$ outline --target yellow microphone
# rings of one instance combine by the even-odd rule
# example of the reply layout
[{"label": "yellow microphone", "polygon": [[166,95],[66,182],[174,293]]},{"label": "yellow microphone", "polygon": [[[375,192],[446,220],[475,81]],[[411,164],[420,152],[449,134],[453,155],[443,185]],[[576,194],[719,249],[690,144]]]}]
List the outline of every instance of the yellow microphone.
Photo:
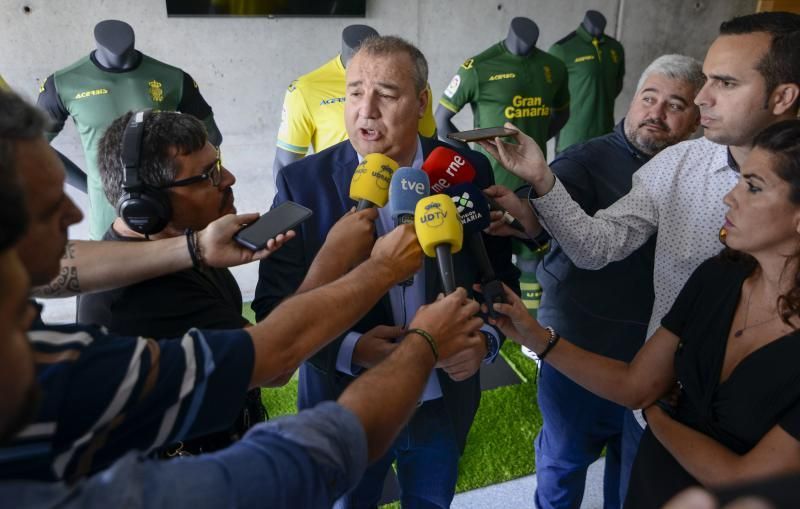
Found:
[{"label": "yellow microphone", "polygon": [[357,211],[372,207],[382,207],[387,203],[389,194],[389,187],[394,171],[398,169],[398,164],[392,159],[380,153],[372,153],[366,155],[356,169],[351,181],[349,197],[358,202]]},{"label": "yellow microphone", "polygon": [[416,233],[422,249],[427,256],[436,258],[445,294],[451,294],[455,289],[455,280],[452,255],[461,250],[463,242],[463,226],[457,209],[450,196],[438,194],[420,199],[416,206],[414,215]]}]

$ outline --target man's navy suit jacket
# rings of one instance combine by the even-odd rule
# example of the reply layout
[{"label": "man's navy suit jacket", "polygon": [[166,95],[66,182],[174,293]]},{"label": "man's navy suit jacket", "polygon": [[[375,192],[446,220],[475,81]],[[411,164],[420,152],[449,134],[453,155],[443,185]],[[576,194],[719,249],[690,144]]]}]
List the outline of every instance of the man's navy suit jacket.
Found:
[{"label": "man's navy suit jacket", "polygon": [[[260,263],[258,283],[252,307],[258,320],[262,319],[284,299],[294,293],[299,286],[332,225],[356,204],[349,196],[349,188],[354,171],[358,164],[358,157],[350,142],[346,140],[321,152],[302,159],[283,168],[277,179],[277,191],[272,208],[290,199],[313,210],[313,216],[296,228],[297,236]],[[441,370],[437,370],[442,392],[462,449],[480,399],[479,373],[462,382],[455,382]],[[354,378],[336,370],[337,354],[344,336],[338,338],[311,358],[308,372],[315,376],[301,377],[301,384],[318,384],[310,391],[300,388],[301,396],[310,392],[316,395],[313,399],[335,399]],[[511,244],[508,238],[483,235],[489,257],[498,278],[519,294],[519,272],[511,261]],[[471,292],[472,284],[479,281],[477,263],[466,247],[454,256],[454,270],[457,284]],[[351,329],[364,333],[379,325],[394,325],[388,293]],[[490,165],[484,154],[469,150],[458,150],[476,169],[475,183],[481,190],[495,183]],[[435,260],[426,258],[426,302],[432,302],[442,289]],[[449,146],[437,140],[421,137],[424,158],[437,146]],[[324,319],[325,313],[336,313],[335,309],[323,310],[308,310],[308,319]],[[319,401],[304,401],[309,407]]]}]

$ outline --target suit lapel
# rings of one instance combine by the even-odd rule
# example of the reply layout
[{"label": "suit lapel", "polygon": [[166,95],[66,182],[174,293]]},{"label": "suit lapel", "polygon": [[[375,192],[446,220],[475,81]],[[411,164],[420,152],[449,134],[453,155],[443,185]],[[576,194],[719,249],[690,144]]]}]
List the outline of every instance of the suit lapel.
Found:
[{"label": "suit lapel", "polygon": [[334,182],[334,186],[337,190],[342,207],[344,211],[348,210],[354,205],[354,201],[349,198],[349,193],[350,183],[355,170],[358,164],[357,154],[349,142],[344,142],[340,148],[341,150],[340,157],[336,158],[334,167],[331,176]]}]

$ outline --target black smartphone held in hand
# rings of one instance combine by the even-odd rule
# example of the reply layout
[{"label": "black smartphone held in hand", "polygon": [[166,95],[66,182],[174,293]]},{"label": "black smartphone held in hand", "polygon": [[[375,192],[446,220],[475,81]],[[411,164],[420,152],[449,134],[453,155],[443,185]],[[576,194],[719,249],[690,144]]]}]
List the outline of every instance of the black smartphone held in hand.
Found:
[{"label": "black smartphone held in hand", "polygon": [[512,136],[516,134],[516,131],[503,127],[491,127],[446,134],[448,138],[463,142],[471,142],[501,137]]},{"label": "black smartphone held in hand", "polygon": [[251,224],[244,227],[234,235],[234,239],[240,244],[254,251],[264,249],[268,240],[291,229],[312,216],[313,212],[309,209],[293,202],[287,201],[264,214],[257,220]]}]

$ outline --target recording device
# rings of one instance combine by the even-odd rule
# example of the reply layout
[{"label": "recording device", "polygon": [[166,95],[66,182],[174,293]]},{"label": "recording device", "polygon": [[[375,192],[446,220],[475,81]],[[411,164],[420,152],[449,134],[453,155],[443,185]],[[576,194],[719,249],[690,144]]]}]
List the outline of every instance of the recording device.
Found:
[{"label": "recording device", "polygon": [[463,243],[463,227],[452,199],[448,195],[438,194],[420,200],[416,206],[414,216],[416,235],[425,254],[436,259],[445,294],[449,294],[456,290],[452,255],[460,251]]},{"label": "recording device", "polygon": [[[457,152],[449,148],[440,146],[435,148],[423,163],[422,168],[429,176],[431,183],[431,190],[435,193],[442,193],[450,186],[474,181],[476,171],[472,164]],[[525,232],[523,225],[515,218],[487,196],[491,209],[503,212],[503,220],[519,231]]]},{"label": "recording device", "polygon": [[268,240],[275,237],[279,234],[284,233],[312,216],[313,212],[309,209],[293,202],[288,201],[281,204],[264,214],[257,220],[239,230],[234,236],[234,240],[240,244],[254,251],[264,249]]},{"label": "recording device", "polygon": [[171,205],[167,193],[163,190],[152,187],[142,182],[139,176],[142,142],[144,135],[144,124],[151,110],[143,110],[133,113],[125,128],[122,138],[122,146],[121,161],[123,168],[122,193],[117,202],[116,207],[117,214],[131,230],[146,235],[151,235],[162,231],[170,221],[172,212]]},{"label": "recording device", "polygon": [[453,201],[463,225],[464,239],[474,257],[478,263],[483,296],[491,317],[496,318],[498,314],[494,309],[493,303],[505,303],[504,292],[502,285],[497,279],[489,258],[481,233],[490,223],[489,206],[485,197],[478,187],[470,183],[464,183],[449,187],[447,193]]},{"label": "recording device", "polygon": [[504,137],[516,135],[516,131],[503,127],[490,127],[451,133],[447,134],[448,138],[465,143],[489,139],[493,139],[497,137]]},{"label": "recording device", "polygon": [[383,207],[388,200],[389,188],[393,173],[398,168],[398,164],[390,158],[382,154],[376,153],[366,154],[361,163],[356,168],[351,181],[349,197],[358,202],[357,211],[373,207]]},{"label": "recording device", "polygon": [[[423,198],[428,197],[430,193],[428,175],[421,170],[408,167],[403,167],[394,172],[389,189],[389,202],[390,212],[395,226],[414,223],[414,214],[417,203]],[[401,282],[400,286],[407,287],[413,285],[413,276]]]}]

